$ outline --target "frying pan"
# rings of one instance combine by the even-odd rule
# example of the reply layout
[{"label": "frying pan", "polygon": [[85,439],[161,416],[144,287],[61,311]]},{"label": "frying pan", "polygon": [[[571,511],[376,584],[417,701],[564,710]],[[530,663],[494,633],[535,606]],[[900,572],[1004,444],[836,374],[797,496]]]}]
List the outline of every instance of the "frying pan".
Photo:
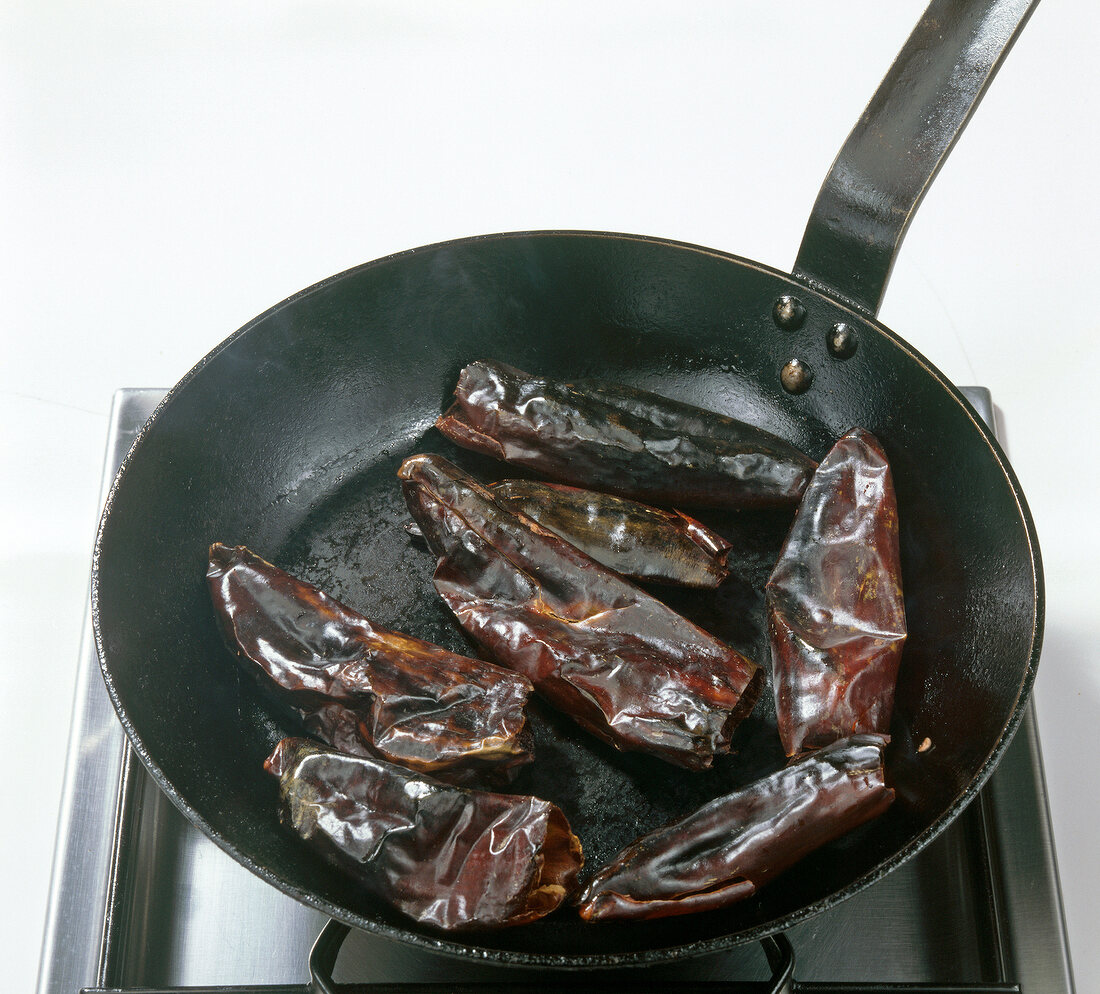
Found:
[{"label": "frying pan", "polygon": [[[1034,679],[1042,629],[1042,578],[1034,526],[1008,460],[974,411],[943,375],[875,317],[897,248],[913,211],[1032,8],[1029,0],[933,1],[843,148],[818,197],[792,275],[715,250],[638,235],[551,231],[490,235],[419,248],[341,273],[268,309],[207,356],[172,390],[141,432],[113,484],[98,535],[93,564],[93,618],[106,687],[136,752],[177,806],[218,845],[267,881],[342,922],[427,949],[482,961],[573,968],[649,964],[715,951],[775,933],[834,905],[883,876],[929,843],[974,797],[1011,739]],[[722,912],[644,923],[588,925],[567,910],[528,927],[456,937],[414,925],[378,902],[278,824],[276,786],[261,764],[279,737],[301,731],[241,674],[220,639],[204,585],[207,546],[214,540],[246,545],[390,627],[469,653],[470,648],[431,588],[432,559],[408,541],[396,468],[414,451],[439,451],[485,479],[514,474],[452,447],[432,429],[464,363],[484,356],[559,378],[601,377],[647,388],[766,427],[820,460],[837,436],[857,424],[876,434],[891,460],[898,500],[909,634],[897,694],[887,767],[898,798],[888,814],[806,859],[750,900]],[[538,759],[515,786],[561,803],[595,868],[638,834],[782,764],[773,709],[763,700],[735,737],[735,753],[710,772],[688,775],[644,756],[618,754],[536,704],[532,717]],[[762,590],[790,520],[790,511],[745,511],[706,518],[734,542],[733,579],[713,595],[666,594],[677,607],[754,659],[768,661]]]}]

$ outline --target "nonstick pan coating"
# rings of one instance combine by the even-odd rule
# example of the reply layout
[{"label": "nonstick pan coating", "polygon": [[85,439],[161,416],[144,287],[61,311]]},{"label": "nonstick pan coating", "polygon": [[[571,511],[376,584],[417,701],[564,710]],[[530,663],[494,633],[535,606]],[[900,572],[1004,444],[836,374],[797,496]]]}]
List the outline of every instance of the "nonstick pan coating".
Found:
[{"label": "nonstick pan coating", "polygon": [[[975,794],[1012,736],[1034,677],[1041,630],[1041,574],[1034,531],[1014,474],[978,416],[938,372],[882,326],[768,268],[711,250],[632,235],[544,232],[491,236],[431,246],[362,266],[323,282],[266,312],[207,357],[171,392],[135,444],[111,492],[97,545],[92,592],[97,643],[109,691],[138,754],[183,812],[234,857],[288,893],[353,925],[436,950],[502,962],[581,967],[652,962],[719,949],[793,924],[866,886],[929,842]],[[648,923],[589,925],[568,909],[523,929],[454,937],[415,926],[373,899],[279,824],[275,780],[262,771],[262,761],[279,737],[299,731],[241,673],[218,634],[203,580],[211,541],[242,544],[322,587],[379,623],[465,652],[473,651],[431,588],[432,557],[409,540],[396,469],[405,456],[421,451],[440,451],[486,480],[514,473],[454,448],[432,429],[464,364],[479,357],[501,360],[532,372],[565,378],[601,377],[647,388],[762,425],[820,459],[836,437],[857,424],[877,435],[891,461],[897,490],[909,634],[902,665],[887,767],[898,798],[886,816],[808,858],[749,901],[721,912]],[[619,755],[539,706],[534,716],[537,761],[515,786],[560,803],[580,836],[592,870],[634,836],[782,763],[773,710],[765,699],[735,736],[734,753],[712,772],[690,775],[648,757]],[[671,603],[766,666],[762,589],[790,520],[790,511],[698,515],[733,541],[733,579],[717,594],[666,594]],[[810,391],[794,397],[780,386],[779,370],[794,356],[816,371]],[[781,330],[773,318],[774,301],[795,292],[808,311],[799,331]],[[827,331],[840,320],[856,330],[856,355],[838,360],[826,348]]]}]

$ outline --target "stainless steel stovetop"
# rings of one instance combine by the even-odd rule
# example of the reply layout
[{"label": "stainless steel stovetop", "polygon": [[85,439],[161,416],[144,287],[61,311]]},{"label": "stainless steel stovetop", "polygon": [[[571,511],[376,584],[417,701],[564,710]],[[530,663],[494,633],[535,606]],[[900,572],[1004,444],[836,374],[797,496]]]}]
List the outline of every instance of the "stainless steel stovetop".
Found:
[{"label": "stainless steel stovetop", "polygon": [[[309,991],[309,950],[328,920],[252,875],[190,825],[153,783],[131,751],[103,686],[88,618],[85,626],[38,990],[40,994],[74,994],[82,989],[140,991],[188,988],[209,991],[245,986]],[[874,886],[788,932],[796,957],[794,989],[832,992],[890,990],[953,991],[1014,991],[1071,994],[1073,988],[1037,733],[1030,705],[1016,738],[980,797],[931,845]],[[769,976],[766,959],[757,944],[671,966],[633,969],[599,978],[458,962],[354,931],[340,953],[335,976],[355,990],[390,990],[390,984],[421,983],[452,991],[458,983],[530,985],[530,989],[585,985],[683,988],[697,981],[759,981]],[[104,492],[138,430],[164,394],[161,390],[124,389],[114,399],[104,478]],[[984,388],[963,388],[980,413],[993,424],[993,404]]]}]

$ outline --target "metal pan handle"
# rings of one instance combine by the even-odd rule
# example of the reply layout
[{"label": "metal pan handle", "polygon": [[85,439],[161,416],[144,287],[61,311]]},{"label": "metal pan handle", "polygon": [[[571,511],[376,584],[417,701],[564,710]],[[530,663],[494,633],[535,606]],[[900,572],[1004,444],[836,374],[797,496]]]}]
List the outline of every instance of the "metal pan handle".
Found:
[{"label": "metal pan handle", "polygon": [[811,213],[792,273],[795,278],[872,316],[877,313],[901,240],[922,197],[970,117],[1038,0],[932,0],[835,159]]}]

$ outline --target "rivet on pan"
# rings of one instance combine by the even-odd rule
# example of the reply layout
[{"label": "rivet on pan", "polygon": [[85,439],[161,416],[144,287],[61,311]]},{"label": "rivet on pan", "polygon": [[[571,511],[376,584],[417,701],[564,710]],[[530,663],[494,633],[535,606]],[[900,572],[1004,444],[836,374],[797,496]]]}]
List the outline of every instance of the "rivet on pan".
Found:
[{"label": "rivet on pan", "polygon": [[773,319],[777,326],[784,330],[791,331],[799,330],[806,318],[806,310],[798,299],[789,295],[783,295],[778,298],[773,307]]},{"label": "rivet on pan", "polygon": [[791,394],[800,394],[809,389],[813,380],[813,371],[807,364],[798,359],[792,359],[785,364],[780,373],[780,377],[783,388]]},{"label": "rivet on pan", "polygon": [[826,340],[828,350],[835,358],[846,359],[855,354],[858,346],[858,338],[853,328],[844,322],[838,322],[833,325],[827,335]]}]

